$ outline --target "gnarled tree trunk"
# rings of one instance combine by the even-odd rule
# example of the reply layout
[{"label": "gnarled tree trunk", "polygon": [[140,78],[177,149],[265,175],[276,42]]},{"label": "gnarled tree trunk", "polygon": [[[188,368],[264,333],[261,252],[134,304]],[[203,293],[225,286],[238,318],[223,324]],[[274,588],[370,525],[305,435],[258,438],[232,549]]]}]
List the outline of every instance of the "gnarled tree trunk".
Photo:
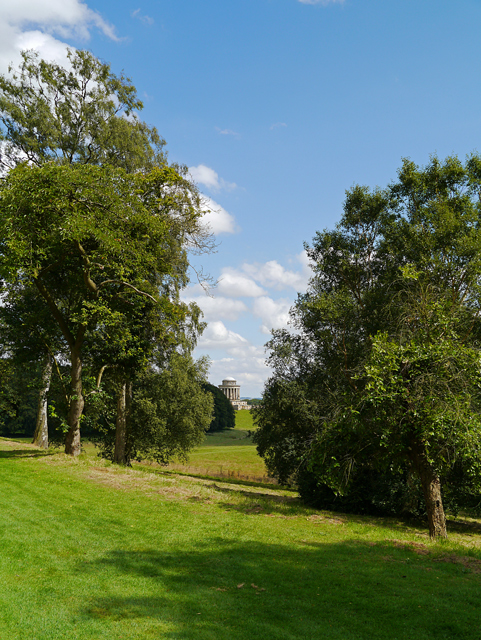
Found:
[{"label": "gnarled tree trunk", "polygon": [[411,442],[410,458],[420,478],[424,496],[427,512],[430,538],[434,539],[447,537],[446,522],[442,500],[440,479],[427,458],[422,444],[414,439]]},{"label": "gnarled tree trunk", "polygon": [[117,399],[116,424],[116,435],[113,462],[120,464],[125,464],[126,460],[127,421],[126,392],[127,383],[122,380]]},{"label": "gnarled tree trunk", "polygon": [[75,348],[71,352],[71,395],[68,416],[68,420],[69,430],[66,437],[65,444],[65,453],[75,456],[79,455],[81,451],[80,434],[80,420],[84,406],[84,402],[82,382],[82,361],[80,355],[79,349]]},{"label": "gnarled tree trunk", "polygon": [[128,431],[129,418],[131,409],[132,383],[129,381],[122,380],[117,399],[116,428],[116,436],[113,461],[119,464],[129,464],[129,458],[127,449]]},{"label": "gnarled tree trunk", "polygon": [[49,390],[52,370],[52,362],[51,357],[48,353],[45,359],[44,366],[42,373],[42,385],[39,393],[37,409],[36,423],[36,427],[32,443],[42,448],[47,449],[48,447],[48,428],[47,405],[47,394]]}]

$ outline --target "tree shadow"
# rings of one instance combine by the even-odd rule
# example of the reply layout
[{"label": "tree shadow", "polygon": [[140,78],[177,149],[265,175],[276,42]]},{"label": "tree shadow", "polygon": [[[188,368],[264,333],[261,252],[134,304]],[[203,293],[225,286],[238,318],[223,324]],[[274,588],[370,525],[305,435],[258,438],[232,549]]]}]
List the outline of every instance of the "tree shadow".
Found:
[{"label": "tree shadow", "polygon": [[113,623],[132,618],[138,630],[144,627],[145,637],[157,630],[165,640],[212,640],[216,638],[239,640],[261,637],[267,640],[285,640],[333,638],[339,639],[406,638],[418,640],[471,639],[479,621],[478,604],[475,595],[479,587],[478,575],[465,573],[463,567],[442,563],[434,563],[433,558],[416,555],[415,550],[382,544],[374,545],[361,540],[324,544],[314,531],[312,540],[300,540],[284,545],[245,541],[234,542],[220,537],[188,549],[167,545],[164,552],[154,549],[135,552],[117,549],[94,562],[82,564],[78,569],[88,574],[89,583],[95,584],[96,576],[109,573],[117,587],[116,593],[98,593],[92,596],[83,609],[82,618]]},{"label": "tree shadow", "polygon": [[54,455],[54,452],[47,450],[48,451],[33,449],[11,449],[7,450],[0,450],[0,459],[8,459],[29,458],[33,458],[44,457]]},{"label": "tree shadow", "polygon": [[419,519],[367,515],[338,512],[313,508],[304,504],[300,498],[259,492],[242,490],[228,487],[221,487],[214,483],[210,487],[227,496],[231,494],[241,494],[246,498],[245,502],[233,503],[227,501],[219,503],[222,508],[228,511],[235,511],[246,514],[259,516],[274,515],[281,517],[294,518],[303,516],[335,524],[343,524],[352,523],[383,528],[399,533],[401,529],[419,530],[420,533],[428,535],[427,523]]}]

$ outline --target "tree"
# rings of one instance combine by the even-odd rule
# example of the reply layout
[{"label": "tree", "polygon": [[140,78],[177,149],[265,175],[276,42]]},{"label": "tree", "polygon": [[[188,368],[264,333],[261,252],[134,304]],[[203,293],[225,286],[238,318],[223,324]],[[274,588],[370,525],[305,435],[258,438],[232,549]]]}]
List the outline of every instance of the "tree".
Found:
[{"label": "tree", "polygon": [[387,480],[402,477],[407,485],[414,476],[421,484],[431,537],[447,535],[441,491],[444,483],[456,481],[455,468],[479,495],[481,474],[480,357],[481,320],[480,316],[481,234],[480,215],[481,157],[471,156],[464,165],[456,157],[440,162],[435,156],[424,169],[405,159],[395,182],[382,191],[357,186],[347,192],[343,217],[335,230],[318,233],[308,251],[315,272],[306,294],[300,295],[290,315],[297,332],[275,331],[269,345],[274,373],[267,383],[261,407],[256,412],[258,448],[271,472],[284,479],[310,475],[319,487],[325,486],[338,494],[348,494],[362,474],[373,471]]},{"label": "tree", "polygon": [[38,167],[20,164],[9,172],[0,189],[0,267],[3,280],[25,288],[35,286],[59,329],[69,353],[71,374],[67,421],[66,452],[76,456],[80,451],[80,420],[84,406],[82,374],[84,348],[90,334],[100,327],[108,334],[122,324],[126,311],[139,295],[151,304],[164,327],[184,323],[189,314],[196,316],[197,310],[179,301],[179,291],[187,282],[187,248],[193,244],[200,248],[208,238],[200,222],[201,211],[196,189],[173,168],[165,165],[146,173],[129,174],[119,168],[74,164],[60,165],[49,163]]},{"label": "tree", "polygon": [[[202,386],[205,381],[206,369],[206,361],[194,361],[189,353],[183,353],[173,350],[167,359],[150,367],[139,374],[131,387],[130,393],[118,392],[123,383],[114,380],[113,384],[118,388],[114,390],[113,396],[122,399],[123,411],[127,412],[124,456],[121,462],[129,464],[134,460],[152,460],[164,465],[175,459],[186,460],[187,453],[202,442],[212,418],[213,405],[212,396],[203,390]],[[116,423],[112,420],[104,424],[100,438],[100,449],[103,457],[116,461],[118,431]],[[119,414],[112,408],[109,415]]]},{"label": "tree", "polygon": [[212,394],[214,405],[213,418],[208,429],[209,432],[221,431],[227,429],[235,428],[235,411],[232,404],[220,389],[209,383],[205,383],[202,388]]},{"label": "tree", "polygon": [[[121,167],[130,172],[152,169],[156,165],[165,166],[164,143],[157,131],[138,118],[137,113],[143,106],[131,81],[123,75],[119,77],[112,73],[109,65],[101,62],[87,51],[68,50],[68,68],[40,59],[35,51],[24,51],[19,69],[9,68],[10,76],[0,76],[0,172],[6,172],[25,160],[37,166],[54,161],[61,164],[88,164]],[[20,308],[13,314],[22,317],[21,327],[29,326],[31,333],[42,346],[43,352],[36,356],[43,360],[57,347],[39,337],[45,332],[45,323],[40,321],[38,310],[44,302],[35,287],[24,292],[25,301],[21,301],[22,293],[18,286],[13,300],[10,294],[11,281],[7,293],[10,312],[17,304]],[[42,442],[46,443],[46,401],[45,392],[50,381],[43,378],[39,396],[37,420],[43,431]],[[17,341],[25,342],[17,323]]]},{"label": "tree", "polygon": [[40,59],[35,51],[22,51],[22,62],[18,69],[9,68],[10,76],[0,75],[0,140],[1,146],[0,165],[5,171],[26,160],[31,164],[40,165],[46,162],[73,163],[117,166],[131,172],[141,169],[149,169],[165,161],[162,151],[164,143],[156,129],[139,120],[136,114],[143,106],[130,79],[123,75],[119,77],[112,73],[109,65],[101,62],[88,51],[68,50],[69,68]]}]

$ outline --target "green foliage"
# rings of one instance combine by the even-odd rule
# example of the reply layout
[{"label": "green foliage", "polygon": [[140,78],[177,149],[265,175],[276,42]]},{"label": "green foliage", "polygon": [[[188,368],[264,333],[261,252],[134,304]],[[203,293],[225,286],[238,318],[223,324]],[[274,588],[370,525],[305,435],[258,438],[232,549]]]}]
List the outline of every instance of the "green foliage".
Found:
[{"label": "green foliage", "polygon": [[37,397],[36,390],[40,376],[40,366],[35,364],[26,365],[11,357],[4,356],[0,358],[0,435],[6,436],[11,435],[23,435],[32,436],[35,429],[35,420],[37,405]]},{"label": "green foliage", "polygon": [[[129,464],[133,460],[152,460],[164,465],[173,459],[186,460],[188,452],[202,442],[211,420],[213,408],[212,397],[202,389],[205,380],[206,365],[202,360],[194,361],[190,355],[174,352],[162,371],[150,369],[140,374],[134,384],[128,425],[126,463]],[[110,420],[105,420],[106,410],[102,411],[104,427],[99,438],[101,456],[113,461],[115,442],[115,410],[110,403]]]},{"label": "green foliage", "polygon": [[[83,165],[56,165],[51,163],[39,167],[20,165],[9,172],[0,190],[0,235],[2,243],[0,271],[5,281],[24,291],[34,285],[43,301],[42,314],[35,317],[34,322],[44,321],[46,305],[61,334],[70,356],[78,362],[89,339],[98,360],[106,359],[98,365],[145,366],[149,341],[155,333],[159,343],[191,343],[200,327],[198,308],[180,302],[179,291],[187,282],[187,244],[196,241],[200,244],[205,236],[199,222],[200,213],[196,193],[191,184],[169,166],[158,167],[146,174],[129,174],[118,168]],[[70,393],[72,398],[82,396],[78,372]]]},{"label": "green foliage", "polygon": [[213,418],[208,429],[209,432],[215,432],[227,429],[233,429],[235,426],[235,411],[231,403],[222,391],[217,387],[209,383],[203,383],[203,389],[211,394],[212,394],[214,406],[213,414]]},{"label": "green foliage", "polygon": [[143,107],[129,78],[113,75],[108,64],[104,64],[87,51],[69,50],[69,68],[41,60],[35,51],[22,52],[22,65],[16,70],[10,69],[10,76],[0,76],[0,139],[3,143],[0,164],[5,168],[11,168],[26,158],[29,163],[40,164],[53,160],[59,162],[118,166],[130,172],[151,167],[163,160],[162,149],[163,143],[156,130],[138,119],[136,112]]},{"label": "green foliage", "polygon": [[324,496],[324,507],[333,504],[334,497],[364,511],[397,503],[381,496],[376,486],[383,486],[385,497],[401,485],[399,506],[409,502],[408,479],[414,475],[421,481],[427,506],[431,483],[445,483],[447,500],[455,508],[479,503],[481,482],[480,361],[479,350],[481,335],[480,303],[481,247],[480,213],[481,157],[471,156],[464,165],[455,157],[442,162],[434,157],[425,169],[405,160],[396,181],[384,190],[356,186],[347,192],[343,218],[335,230],[318,233],[307,250],[315,271],[307,292],[300,295],[291,313],[296,333],[275,331],[269,345],[274,373],[266,385],[262,405],[254,411],[259,429],[254,437],[270,471],[280,479],[302,482],[304,497]]},{"label": "green foliage", "polygon": [[[68,429],[66,451],[76,454],[80,452],[79,421],[86,427],[111,420],[110,395],[101,388],[101,373],[107,368],[125,383],[147,367],[154,357],[168,361],[176,349],[188,355],[203,327],[199,308],[180,301],[180,291],[188,282],[188,252],[203,252],[212,249],[212,239],[201,223],[201,203],[195,186],[186,178],[186,168],[168,165],[159,133],[136,116],[143,106],[129,78],[114,75],[108,66],[86,51],[68,51],[69,68],[41,60],[35,52],[23,52],[21,67],[0,78],[0,169],[8,170],[0,188],[0,272],[4,305],[0,313],[6,328],[5,343],[26,361],[36,361],[47,353],[56,358],[58,381],[64,383],[58,362],[71,361],[71,380],[63,387],[63,395],[52,391],[51,418],[59,434]],[[186,448],[181,434],[179,447]]]}]

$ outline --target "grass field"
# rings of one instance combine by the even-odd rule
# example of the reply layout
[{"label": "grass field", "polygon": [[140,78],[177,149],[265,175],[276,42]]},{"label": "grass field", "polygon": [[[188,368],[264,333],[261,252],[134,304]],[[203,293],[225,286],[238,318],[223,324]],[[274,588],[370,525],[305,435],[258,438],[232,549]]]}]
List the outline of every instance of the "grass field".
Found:
[{"label": "grass field", "polygon": [[250,411],[246,410],[242,410],[238,411],[237,410],[235,415],[236,419],[235,429],[248,430],[254,430],[255,428],[252,415]]},{"label": "grass field", "polygon": [[306,509],[290,493],[276,489],[234,486],[226,483],[118,468],[85,456],[75,461],[58,452],[45,454],[27,445],[0,440],[0,639],[5,640],[142,640],[150,638],[172,640],[296,640],[302,639],[377,640],[447,640],[480,638],[479,601],[481,590],[481,537],[479,525],[451,525],[450,541],[438,545],[429,541],[425,530],[394,520],[338,515]]},{"label": "grass field", "polygon": [[198,448],[189,454],[189,460],[187,464],[174,463],[169,465],[168,469],[191,474],[222,478],[230,478],[267,483],[274,483],[273,479],[268,477],[264,463],[257,453],[256,448],[252,442],[251,434],[255,428],[249,410],[236,411],[236,423],[235,428],[221,432],[206,435],[204,443]]}]

